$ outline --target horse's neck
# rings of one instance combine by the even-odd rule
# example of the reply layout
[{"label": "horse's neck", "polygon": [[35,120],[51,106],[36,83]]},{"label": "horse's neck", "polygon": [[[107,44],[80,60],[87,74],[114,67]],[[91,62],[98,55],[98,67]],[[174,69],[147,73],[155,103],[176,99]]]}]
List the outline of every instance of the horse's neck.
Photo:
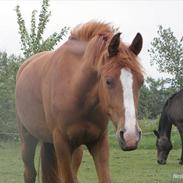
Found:
[{"label": "horse's neck", "polygon": [[85,42],[74,40],[67,41],[72,44],[72,48],[71,50],[76,56],[80,55],[80,65],[79,67],[75,69],[75,74],[73,75],[73,79],[72,86],[73,94],[77,100],[77,105],[78,105],[84,109],[82,110],[89,110],[93,107],[97,105],[99,103],[98,92],[99,77],[98,76],[97,68],[94,64],[95,59],[96,59],[95,55],[95,51],[90,51],[86,50],[87,48],[87,43]]},{"label": "horse's neck", "polygon": [[80,107],[84,107],[86,110],[97,103],[98,99],[97,92],[99,78],[98,77],[98,73],[96,69],[90,64],[88,60],[83,60],[83,62],[81,62],[81,65],[77,70],[73,78],[72,86],[73,94],[77,100],[79,102],[77,102]]},{"label": "horse's neck", "polygon": [[159,126],[159,130],[160,136],[166,136],[169,140],[171,136],[172,123],[170,119],[168,117],[166,113],[165,115],[164,111],[161,116]]},{"label": "horse's neck", "polygon": [[77,69],[75,73],[73,82],[75,89],[74,87],[76,94],[77,92],[85,94],[91,90],[97,81],[98,80],[98,76],[97,71],[93,68],[87,63],[86,64],[87,60],[86,60],[82,62],[80,67],[78,68]]}]

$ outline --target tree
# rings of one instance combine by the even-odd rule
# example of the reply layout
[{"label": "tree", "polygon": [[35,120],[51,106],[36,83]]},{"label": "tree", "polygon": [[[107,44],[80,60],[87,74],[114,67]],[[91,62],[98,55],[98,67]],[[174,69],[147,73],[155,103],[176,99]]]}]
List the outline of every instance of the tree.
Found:
[{"label": "tree", "polygon": [[36,15],[37,11],[35,10],[32,11],[31,24],[30,34],[26,28],[24,19],[22,17],[19,6],[16,7],[17,20],[19,27],[19,31],[21,43],[21,49],[23,52],[24,58],[18,57],[14,55],[8,56],[6,52],[0,52],[0,132],[16,132],[15,101],[15,92],[16,74],[19,67],[23,60],[28,57],[34,54],[42,51],[51,50],[63,37],[67,33],[68,29],[67,27],[62,28],[60,32],[51,34],[47,39],[43,39],[43,34],[45,30],[46,26],[49,21],[49,18],[51,14],[48,10],[49,5],[48,2],[50,0],[43,0],[42,7],[41,11],[39,15],[39,21],[36,25]]},{"label": "tree", "polygon": [[162,73],[166,73],[170,74],[173,78],[168,78],[168,80],[172,87],[178,90],[182,88],[183,88],[183,36],[179,41],[174,35],[174,34],[170,28],[165,29],[161,26],[159,26],[159,28],[157,32],[158,36],[154,38],[152,42],[151,43],[151,48],[147,51],[149,51],[151,60],[151,64],[157,64],[158,68],[158,70]]},{"label": "tree", "polygon": [[166,101],[171,95],[171,94],[175,92],[172,88],[169,88],[165,85],[167,84],[166,80],[160,79],[156,80],[150,77],[149,76],[146,80],[146,82],[143,86],[140,93],[139,104],[139,117],[140,119],[145,118],[152,119],[156,119],[161,112],[164,105]]},{"label": "tree", "polygon": [[22,59],[13,55],[8,56],[6,52],[0,52],[0,132],[14,132],[16,131],[16,127],[15,118],[16,120],[15,113],[15,97],[14,93],[15,89],[16,73],[18,69],[19,65],[22,61]]},{"label": "tree", "polygon": [[42,8],[41,11],[39,15],[39,21],[37,25],[36,22],[36,15],[37,11],[35,10],[32,11],[30,34],[27,30],[26,25],[25,27],[25,22],[22,16],[19,5],[16,6],[17,22],[19,27],[19,31],[21,43],[21,49],[23,52],[24,57],[26,58],[34,54],[39,52],[48,50],[52,50],[57,43],[65,36],[68,30],[68,27],[66,27],[62,28],[60,32],[58,33],[55,32],[45,39],[43,39],[43,35],[47,24],[51,15],[51,11],[48,11],[49,5],[49,0],[43,0],[42,4]]}]

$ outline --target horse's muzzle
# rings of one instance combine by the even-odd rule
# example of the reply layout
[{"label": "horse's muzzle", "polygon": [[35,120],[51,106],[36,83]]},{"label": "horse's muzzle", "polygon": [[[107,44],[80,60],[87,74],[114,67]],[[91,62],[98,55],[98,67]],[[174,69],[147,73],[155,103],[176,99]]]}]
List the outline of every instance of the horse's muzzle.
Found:
[{"label": "horse's muzzle", "polygon": [[161,165],[165,165],[166,164],[166,160],[157,160],[157,163]]},{"label": "horse's muzzle", "polygon": [[132,134],[132,133],[125,132],[127,131],[125,129],[121,129],[121,130],[117,132],[117,138],[120,146],[122,150],[127,151],[129,151],[137,149],[139,141],[140,141],[141,137],[141,132],[140,130],[136,130],[136,132]]}]

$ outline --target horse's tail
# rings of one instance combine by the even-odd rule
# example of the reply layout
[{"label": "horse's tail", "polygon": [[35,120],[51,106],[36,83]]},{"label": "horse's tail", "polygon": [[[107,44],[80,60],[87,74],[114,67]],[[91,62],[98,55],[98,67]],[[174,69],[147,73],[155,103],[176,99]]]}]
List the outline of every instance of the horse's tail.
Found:
[{"label": "horse's tail", "polygon": [[59,183],[58,170],[56,159],[55,149],[54,148],[53,144],[47,143],[43,143],[41,147],[41,159],[42,175],[42,183]]}]

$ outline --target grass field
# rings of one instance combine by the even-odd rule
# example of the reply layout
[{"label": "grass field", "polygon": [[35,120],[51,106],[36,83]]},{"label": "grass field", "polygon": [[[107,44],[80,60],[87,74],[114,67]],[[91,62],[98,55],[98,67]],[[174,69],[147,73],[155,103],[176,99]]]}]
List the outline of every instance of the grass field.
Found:
[{"label": "grass field", "polygon": [[[110,131],[110,170],[113,183],[171,183],[173,173],[183,173],[183,166],[180,166],[177,159],[180,157],[180,141],[178,133],[173,132],[172,137],[174,148],[171,152],[168,159],[167,165],[162,166],[157,164],[156,160],[155,139],[152,134],[143,136],[138,150],[130,152],[124,152],[119,148],[113,133],[114,132]],[[20,150],[18,142],[0,142],[0,183],[23,183],[23,175],[22,177],[23,170],[23,166],[22,161],[20,155]],[[87,150],[85,150],[83,159],[81,167],[80,166],[79,177],[80,183],[98,183],[97,178],[93,162]],[[146,128],[145,133],[155,127],[153,126],[148,127],[142,123],[144,129]],[[182,181],[173,181],[173,183],[179,183]],[[38,164],[36,161],[36,167]],[[37,157],[38,160],[38,154]]]}]

